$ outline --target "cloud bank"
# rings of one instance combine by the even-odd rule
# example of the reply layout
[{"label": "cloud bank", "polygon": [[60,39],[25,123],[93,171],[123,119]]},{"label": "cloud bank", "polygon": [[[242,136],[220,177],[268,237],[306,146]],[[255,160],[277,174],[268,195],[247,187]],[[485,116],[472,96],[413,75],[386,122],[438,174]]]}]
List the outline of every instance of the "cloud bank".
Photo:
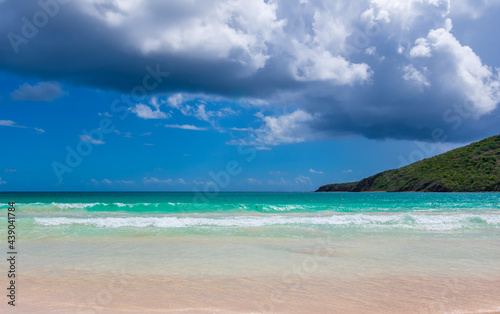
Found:
[{"label": "cloud bank", "polygon": [[[142,119],[165,119],[170,117],[168,112],[160,111],[162,105],[214,124],[213,119],[231,112],[209,110],[200,103],[195,107],[186,106],[185,100],[199,94],[211,99],[218,97],[248,107],[258,108],[261,112],[256,118],[262,127],[249,129],[229,143],[243,143],[260,147],[347,136],[362,136],[374,139],[430,140],[436,127],[444,131],[443,141],[465,141],[499,133],[498,119],[500,96],[499,70],[484,63],[474,49],[461,43],[454,32],[453,20],[473,21],[489,10],[498,10],[498,3],[460,0],[440,0],[284,1],[209,0],[179,1],[124,1],[86,0],[60,5],[57,14],[33,35],[28,32],[33,15],[42,9],[37,1],[9,1],[0,3],[0,32],[26,38],[26,42],[12,42],[12,35],[0,38],[0,70],[23,76],[34,75],[44,82],[60,82],[128,93],[135,86],[143,82],[146,65],[170,73],[150,94],[151,99],[164,96],[165,103],[138,104],[130,110]],[[23,86],[12,94],[12,99],[54,100],[62,91],[41,84]],[[173,124],[168,127],[190,128]],[[293,109],[283,113],[285,107]]]}]

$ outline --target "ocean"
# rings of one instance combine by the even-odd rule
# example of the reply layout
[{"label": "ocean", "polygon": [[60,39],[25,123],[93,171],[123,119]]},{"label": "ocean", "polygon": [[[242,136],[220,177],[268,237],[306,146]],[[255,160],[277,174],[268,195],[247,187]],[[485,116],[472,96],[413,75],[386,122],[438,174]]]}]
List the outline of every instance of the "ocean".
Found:
[{"label": "ocean", "polygon": [[[207,195],[185,192],[21,192],[16,193],[0,193],[0,225],[6,231],[8,202],[15,202],[15,225],[18,256],[17,264],[19,279],[17,306],[32,310],[89,313],[122,311],[126,309],[194,312],[407,312],[500,312],[500,193],[271,193],[229,192]],[[0,270],[8,268],[4,260]]]}]

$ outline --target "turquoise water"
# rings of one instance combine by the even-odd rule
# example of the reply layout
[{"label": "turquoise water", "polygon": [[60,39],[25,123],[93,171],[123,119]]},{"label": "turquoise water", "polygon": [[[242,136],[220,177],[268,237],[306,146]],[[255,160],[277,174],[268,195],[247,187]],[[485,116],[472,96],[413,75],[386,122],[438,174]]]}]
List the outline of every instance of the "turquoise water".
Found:
[{"label": "turquoise water", "polygon": [[[498,301],[500,272],[500,193],[228,193],[210,194],[178,193],[0,193],[0,226],[7,226],[7,202],[16,202],[16,248],[19,252],[19,270],[23,277],[21,294],[25,302],[44,309],[49,304],[55,309],[70,313],[81,305],[90,312],[123,312],[128,303],[135,306],[146,300],[141,312],[147,312],[151,306],[185,312],[195,309],[206,312],[262,312],[267,307],[273,312],[340,312],[414,313],[499,311]],[[138,280],[128,280],[126,289],[112,295],[112,301],[100,299],[102,290],[95,289],[116,282],[116,270]],[[280,301],[275,300],[276,290],[281,294]],[[0,267],[6,270],[5,258]]]},{"label": "turquoise water", "polygon": [[315,232],[343,231],[347,229],[421,231],[500,230],[500,194],[496,193],[239,193],[198,194],[187,192],[147,192],[119,193],[74,192],[70,193],[0,193],[0,209],[2,224],[6,224],[7,202],[16,202],[18,223],[25,231],[25,235],[41,237],[51,234],[98,234],[109,231],[132,234],[148,230],[179,233],[242,233],[257,236],[264,236],[268,234],[286,236],[306,236]]},{"label": "turquoise water", "polygon": [[0,209],[7,208],[6,202],[14,201],[28,212],[38,210],[50,212],[60,210],[61,213],[71,213],[66,209],[75,210],[82,209],[89,212],[105,211],[116,212],[149,214],[154,213],[171,214],[180,213],[219,213],[223,212],[246,213],[258,212],[263,213],[312,213],[326,211],[341,213],[411,212],[479,212],[500,210],[500,194],[496,193],[269,193],[235,192],[211,194],[184,192],[36,192],[29,193],[20,192],[13,193],[0,193]]}]

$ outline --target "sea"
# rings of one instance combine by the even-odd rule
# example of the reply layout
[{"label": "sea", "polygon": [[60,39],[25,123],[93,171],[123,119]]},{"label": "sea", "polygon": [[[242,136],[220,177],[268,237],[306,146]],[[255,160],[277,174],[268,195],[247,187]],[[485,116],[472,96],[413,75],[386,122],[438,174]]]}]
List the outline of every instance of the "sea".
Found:
[{"label": "sea", "polygon": [[[0,226],[7,231],[9,202],[14,202],[18,280],[18,306],[34,312],[55,311],[86,313],[111,312],[134,309],[139,312],[155,310],[193,312],[286,313],[331,312],[416,312],[420,313],[449,312],[500,312],[500,193],[316,193],[226,192],[207,194],[186,192],[0,192]],[[7,270],[8,265],[3,258],[0,271]],[[7,237],[3,249],[7,255]]]}]

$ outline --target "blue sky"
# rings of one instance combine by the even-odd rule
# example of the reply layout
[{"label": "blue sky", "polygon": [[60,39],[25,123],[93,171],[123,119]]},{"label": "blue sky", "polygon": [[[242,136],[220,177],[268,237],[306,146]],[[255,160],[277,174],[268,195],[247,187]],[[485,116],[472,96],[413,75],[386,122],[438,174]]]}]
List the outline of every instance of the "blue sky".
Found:
[{"label": "blue sky", "polygon": [[42,1],[0,1],[0,191],[48,190],[259,191],[311,191],[326,183],[355,181],[385,170],[399,167],[499,133],[500,78],[498,73],[500,48],[496,33],[500,26],[500,1],[437,0],[295,1],[170,1]]}]

